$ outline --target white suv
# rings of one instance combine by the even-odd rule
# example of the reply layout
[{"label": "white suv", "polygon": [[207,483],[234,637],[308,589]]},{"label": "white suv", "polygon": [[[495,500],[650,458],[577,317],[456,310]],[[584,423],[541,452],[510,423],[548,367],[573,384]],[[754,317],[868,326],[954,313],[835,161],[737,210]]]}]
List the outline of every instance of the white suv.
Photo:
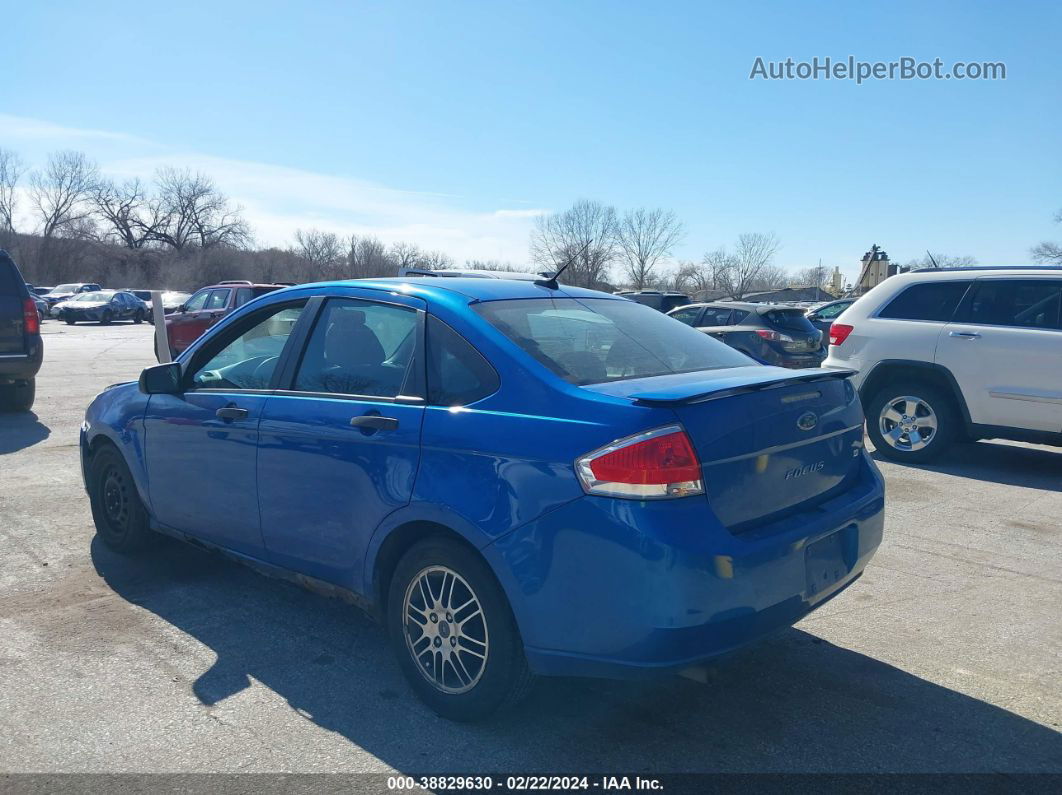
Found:
[{"label": "white suv", "polygon": [[1012,268],[970,268],[921,270],[891,277],[864,295],[831,326],[829,356],[822,366],[858,370],[853,379],[864,404],[869,436],[881,454],[898,461],[924,462],[937,457],[954,441],[999,438],[1062,445],[1062,268],[1048,266]]}]

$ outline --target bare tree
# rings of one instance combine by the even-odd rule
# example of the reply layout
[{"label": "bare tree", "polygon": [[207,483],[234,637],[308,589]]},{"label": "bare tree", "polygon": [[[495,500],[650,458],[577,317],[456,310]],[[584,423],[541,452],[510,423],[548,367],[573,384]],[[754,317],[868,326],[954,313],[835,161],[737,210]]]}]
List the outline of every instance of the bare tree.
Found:
[{"label": "bare tree", "polygon": [[774,234],[752,233],[740,234],[733,253],[728,253],[724,248],[705,254],[703,261],[712,274],[713,282],[732,298],[740,299],[761,285],[779,245],[778,238]]},{"label": "bare tree", "polygon": [[377,238],[373,236],[359,236],[355,234],[349,238],[349,248],[347,254],[347,262],[348,272],[352,278],[364,278],[395,275],[396,271],[393,259],[387,254],[384,244]]},{"label": "bare tree", "polygon": [[334,233],[313,229],[306,230],[298,229],[295,233],[295,252],[309,263],[326,269],[335,267],[345,260],[343,247],[338,236]]},{"label": "bare tree", "polygon": [[33,171],[30,176],[30,196],[39,222],[40,236],[47,241],[68,231],[77,231],[78,223],[90,215],[91,207],[87,200],[97,180],[96,166],[81,152],[64,151],[51,154],[43,171]]},{"label": "bare tree", "polygon": [[179,251],[189,247],[205,249],[217,246],[241,247],[250,241],[250,231],[241,216],[241,208],[231,206],[227,197],[222,194],[210,178],[200,173],[170,168],[161,168],[156,176],[158,195],[152,209],[160,220],[159,226],[149,237]]},{"label": "bare tree", "polygon": [[614,208],[595,201],[581,200],[564,212],[538,217],[531,239],[531,258],[544,269],[554,271],[569,260],[574,260],[562,277],[563,282],[577,286],[594,287],[607,280],[610,266],[618,256],[618,225]]},{"label": "bare tree", "polygon": [[96,213],[105,225],[104,241],[115,242],[124,247],[133,250],[139,250],[152,241],[160,230],[165,219],[157,203],[149,202],[145,188],[138,178],[119,184],[107,179],[99,179],[92,189],[91,197]]},{"label": "bare tree", "polygon": [[794,285],[804,287],[812,287],[825,288],[828,284],[830,280],[830,273],[828,269],[820,264],[799,270],[794,273],[792,279]]},{"label": "bare tree", "polygon": [[684,234],[684,227],[672,211],[658,208],[651,210],[639,208],[626,212],[617,226],[617,240],[627,277],[635,289],[642,289],[653,281],[656,267],[659,261],[669,256]]},{"label": "bare tree", "polygon": [[450,268],[455,264],[453,258],[443,252],[436,250],[431,251],[421,251],[416,258],[415,263],[416,267],[435,270]]},{"label": "bare tree", "polygon": [[[1062,265],[1062,243],[1049,241],[1045,241],[1038,244],[1029,251],[1034,261],[1041,263]],[[1055,216],[1054,220],[1058,223],[1062,223],[1062,211],[1059,211]]]},{"label": "bare tree", "polygon": [[483,260],[473,259],[465,261],[465,268],[473,270],[500,272],[524,272],[528,269],[519,267],[509,262],[504,262],[497,260]]},{"label": "bare tree", "polygon": [[24,167],[20,158],[15,152],[0,147],[0,233],[14,233],[14,217],[17,205],[17,194],[16,189],[24,171]]},{"label": "bare tree", "polygon": [[907,269],[957,267],[971,267],[977,265],[977,259],[969,255],[961,256],[950,255],[937,252],[928,252],[925,256],[919,259],[912,259],[903,265]]},{"label": "bare tree", "polygon": [[395,264],[395,268],[414,267],[421,255],[420,249],[416,245],[402,242],[396,242],[389,248],[389,254]]}]

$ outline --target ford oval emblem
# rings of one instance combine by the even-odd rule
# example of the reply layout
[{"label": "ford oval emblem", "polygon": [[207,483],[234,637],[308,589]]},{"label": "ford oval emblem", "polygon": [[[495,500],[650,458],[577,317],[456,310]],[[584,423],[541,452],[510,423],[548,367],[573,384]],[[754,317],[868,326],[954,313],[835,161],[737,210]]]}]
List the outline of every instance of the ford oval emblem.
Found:
[{"label": "ford oval emblem", "polygon": [[797,420],[797,425],[800,430],[805,431],[809,431],[815,428],[818,422],[818,418],[815,413],[808,411],[801,415]]}]

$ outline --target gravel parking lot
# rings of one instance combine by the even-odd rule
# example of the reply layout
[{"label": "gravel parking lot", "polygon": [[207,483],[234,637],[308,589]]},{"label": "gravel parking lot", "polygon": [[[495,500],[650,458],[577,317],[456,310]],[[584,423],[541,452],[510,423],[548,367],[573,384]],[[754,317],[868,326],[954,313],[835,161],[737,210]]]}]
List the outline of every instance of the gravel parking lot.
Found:
[{"label": "gravel parking lot", "polygon": [[405,772],[950,771],[1062,771],[1062,450],[989,441],[960,447],[939,466],[912,468],[881,462],[888,486],[886,540],[862,580],[819,612],[770,641],[689,677],[642,683],[548,681],[516,712],[480,725],[453,725],[429,713],[408,691],[379,628],[352,608],[173,541],[145,560],[122,559],[96,544],[78,465],[77,432],[87,402],[107,384],[135,378],[152,361],[151,325],[67,326],[45,322],[46,362],[39,378],[36,415],[0,415],[0,771],[401,771]]}]

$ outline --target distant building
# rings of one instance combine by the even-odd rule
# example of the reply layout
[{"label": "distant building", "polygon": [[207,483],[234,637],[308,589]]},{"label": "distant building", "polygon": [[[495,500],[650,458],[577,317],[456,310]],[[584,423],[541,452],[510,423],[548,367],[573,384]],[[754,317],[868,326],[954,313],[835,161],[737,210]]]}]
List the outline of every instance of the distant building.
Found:
[{"label": "distant building", "polygon": [[840,295],[844,288],[844,280],[839,266],[836,265],[830,279],[830,291],[835,295]]},{"label": "distant building", "polygon": [[897,274],[897,266],[890,261],[886,252],[874,244],[869,251],[863,255],[860,276],[855,286],[855,292],[860,295],[865,293],[882,282],[889,277]]},{"label": "distant building", "polygon": [[789,302],[806,303],[811,302],[815,303],[833,300],[834,296],[820,287],[788,287],[781,289],[749,293],[742,297],[742,301],[761,303],[782,303]]}]

